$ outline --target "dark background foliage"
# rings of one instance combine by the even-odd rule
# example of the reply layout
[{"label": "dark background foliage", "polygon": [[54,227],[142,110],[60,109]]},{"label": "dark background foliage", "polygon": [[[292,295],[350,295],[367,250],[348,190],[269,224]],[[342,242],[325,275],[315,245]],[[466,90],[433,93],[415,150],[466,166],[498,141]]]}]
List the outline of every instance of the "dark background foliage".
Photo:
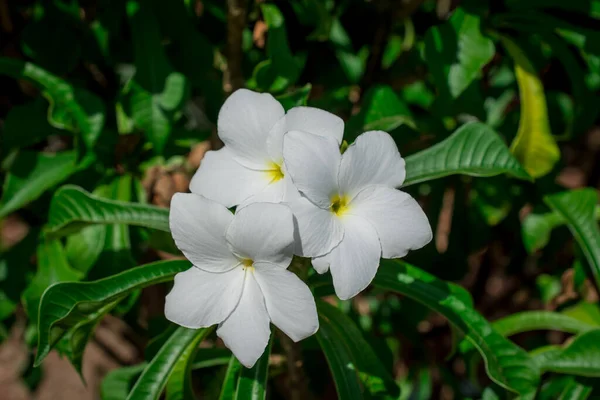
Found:
[{"label": "dark background foliage", "polygon": [[[404,157],[413,156],[407,189],[424,207],[434,230],[434,241],[396,266],[412,279],[452,281],[467,290],[453,293],[488,319],[496,331],[509,336],[546,370],[537,389],[537,398],[593,398],[591,377],[600,377],[599,307],[600,239],[596,190],[600,184],[600,3],[596,0],[461,1],[443,0],[295,0],[291,1],[209,0],[60,0],[20,1],[0,0],[0,176],[3,181],[0,204],[0,337],[0,391],[16,398],[97,398],[103,378],[102,399],[122,398],[173,331],[161,312],[168,283],[122,291],[122,297],[88,301],[110,307],[97,315],[87,310],[84,317],[59,322],[66,335],[56,346],[66,360],[52,352],[39,369],[32,366],[43,318],[37,319],[41,295],[54,282],[91,281],[129,271],[137,265],[178,256],[167,233],[118,218],[62,231],[59,218],[79,207],[58,201],[80,192],[56,191],[63,184],[76,185],[100,198],[138,203],[140,215],[167,215],[148,206],[168,207],[172,193],[188,190],[189,180],[207,149],[220,147],[216,131],[217,113],[228,94],[240,87],[273,93],[287,109],[299,105],[316,106],[335,113],[346,120],[345,138],[349,143],[364,130],[385,130],[392,135]],[[397,289],[383,272],[374,288],[346,303],[331,298],[327,280],[311,276],[313,288],[352,321],[350,337],[370,345],[378,362],[400,386],[402,399],[511,398],[506,386],[489,377],[472,345],[462,340],[460,323],[478,321],[449,308],[436,308],[435,292],[443,297],[458,289],[439,281],[411,296],[411,288]],[[270,398],[334,398],[344,393],[326,349],[321,336],[296,345],[277,335],[271,352],[268,388]],[[209,344],[196,355],[192,383],[199,398],[218,398],[224,379],[227,383],[230,354],[207,332]],[[535,353],[557,354],[571,344],[576,332],[581,348],[570,368],[551,366]],[[376,387],[381,374],[359,366],[360,396],[383,396]],[[446,160],[436,171],[427,173],[426,162]],[[85,389],[67,358],[89,382]],[[490,159],[492,151],[505,157],[504,165]],[[320,306],[321,318],[329,318],[327,305]],[[439,152],[419,153],[439,143]],[[526,387],[511,377],[508,387]]]}]

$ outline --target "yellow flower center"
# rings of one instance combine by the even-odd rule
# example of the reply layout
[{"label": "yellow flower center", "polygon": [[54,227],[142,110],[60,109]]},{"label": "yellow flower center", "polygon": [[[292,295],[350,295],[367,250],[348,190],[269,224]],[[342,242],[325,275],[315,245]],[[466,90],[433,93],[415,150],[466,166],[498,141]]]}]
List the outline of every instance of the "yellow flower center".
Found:
[{"label": "yellow flower center", "polygon": [[270,182],[270,183],[274,183],[284,178],[284,174],[281,167],[281,164],[271,161],[268,166],[266,172],[268,175]]},{"label": "yellow flower center", "polygon": [[253,263],[255,262],[251,259],[243,259],[241,260],[242,268],[245,270],[249,269],[250,271],[254,270]]},{"label": "yellow flower center", "polygon": [[331,212],[335,213],[337,216],[341,216],[347,212],[349,208],[348,204],[349,200],[348,196],[344,195],[340,196],[341,195],[334,195],[331,199],[332,204],[331,204],[330,208]]}]

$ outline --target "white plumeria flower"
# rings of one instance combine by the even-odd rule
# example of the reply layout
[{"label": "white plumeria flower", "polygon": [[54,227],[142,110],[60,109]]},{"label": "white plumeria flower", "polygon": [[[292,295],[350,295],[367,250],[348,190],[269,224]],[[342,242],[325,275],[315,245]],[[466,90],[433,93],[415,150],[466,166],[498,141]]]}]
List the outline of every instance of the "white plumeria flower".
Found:
[{"label": "white plumeria flower", "polygon": [[344,124],[341,118],[322,110],[309,107],[296,107],[289,110],[286,114],[282,106],[273,96],[240,89],[235,92],[226,100],[219,113],[217,125],[219,136],[226,146],[218,151],[207,152],[190,184],[190,191],[230,207],[260,201],[279,203],[300,196],[284,170],[282,153],[283,137],[286,132],[293,130],[301,131],[332,138],[339,144],[342,140]]},{"label": "white plumeria flower", "polygon": [[395,189],[403,184],[405,177],[405,165],[391,136],[383,131],[364,132],[342,155],[337,142],[330,138],[294,131],[286,134],[284,140],[284,159],[289,175],[303,196],[290,204],[297,223],[297,241],[296,252],[300,255],[313,258],[313,265],[318,273],[324,273],[330,268],[336,293],[340,299],[349,299],[367,287],[373,279],[379,266],[379,259],[403,257],[411,250],[421,248],[432,239],[432,231],[426,215],[415,200],[408,194]]},{"label": "white plumeria flower", "polygon": [[270,339],[270,321],[296,342],[316,333],[319,325],[314,299],[308,287],[294,274],[287,270],[293,255],[293,217],[289,208],[283,204],[255,203],[238,210],[234,216],[225,206],[195,194],[178,193],[171,199],[170,226],[176,245],[193,264],[192,268],[175,276],[174,287],[166,297],[165,314],[167,319],[182,326],[194,329],[218,324],[217,334],[243,365],[251,368],[264,351]]}]

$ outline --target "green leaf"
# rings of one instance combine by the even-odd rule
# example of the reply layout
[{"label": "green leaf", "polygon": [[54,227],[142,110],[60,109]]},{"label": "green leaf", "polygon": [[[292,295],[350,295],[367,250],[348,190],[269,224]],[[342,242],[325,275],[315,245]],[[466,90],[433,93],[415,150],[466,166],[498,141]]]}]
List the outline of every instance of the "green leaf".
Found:
[{"label": "green leaf", "polygon": [[195,356],[198,350],[198,346],[203,339],[210,333],[210,329],[208,329],[204,334],[198,335],[190,342],[183,351],[173,367],[168,380],[166,388],[166,400],[190,400],[194,399],[193,388],[191,384],[191,369],[192,371]]},{"label": "green leaf", "polygon": [[62,337],[84,325],[95,323],[134,290],[162,282],[171,280],[176,273],[184,271],[190,267],[190,263],[183,260],[157,262],[138,267],[113,276],[92,282],[70,283],[62,283],[51,286],[44,292],[40,305],[40,316],[38,326],[38,349],[35,362],[36,366],[40,364],[54,346]]},{"label": "green leaf", "polygon": [[96,262],[103,250],[107,232],[107,226],[103,225],[92,225],[84,228],[78,232],[68,236],[65,248],[67,258],[72,267],[85,274],[89,271]]},{"label": "green leaf", "polygon": [[460,127],[449,137],[443,141],[427,149],[406,158],[406,179],[403,186],[408,186],[413,184],[456,174],[462,174],[472,176],[488,177],[505,173],[520,179],[529,180],[529,175],[512,155],[498,134],[486,125],[478,122],[470,122]]},{"label": "green leaf", "polygon": [[316,337],[324,353],[331,372],[339,399],[349,400],[354,399],[364,399],[363,394],[364,390],[357,370],[356,365],[344,343],[339,340],[339,334],[331,324],[320,323],[319,329],[316,333]]},{"label": "green leaf", "polygon": [[302,106],[306,106],[312,86],[310,83],[302,87],[294,90],[290,92],[277,96],[276,98],[282,105],[286,111],[294,107]]},{"label": "green leaf", "polygon": [[27,79],[31,81],[43,90],[50,103],[49,118],[51,123],[56,127],[69,129],[80,134],[82,139],[88,150],[92,150],[103,128],[105,117],[105,106],[99,98],[83,89],[75,87],[45,70],[31,63],[9,58],[0,58],[0,74],[5,74],[16,79]]},{"label": "green leaf", "polygon": [[519,89],[521,104],[521,114],[517,134],[510,147],[511,151],[522,164],[527,172],[534,178],[539,178],[549,173],[560,158],[560,151],[551,132],[543,84],[540,80],[534,67],[523,51],[516,43],[506,37],[502,37],[502,42],[515,63],[515,72]]},{"label": "green leaf", "polygon": [[17,157],[12,164],[3,186],[3,194],[0,200],[0,218],[30,203],[38,198],[46,191],[66,179],[77,170],[76,164],[77,154],[73,151],[67,151],[55,154],[49,154],[30,151],[24,151],[19,153]]},{"label": "green leaf", "polygon": [[[68,281],[76,281],[82,278],[81,273],[72,269],[66,259],[62,245],[58,240],[44,241],[38,245],[37,254],[38,266],[38,270],[32,281],[22,294],[22,300],[29,317],[33,321],[38,321],[38,309],[45,290],[54,283]],[[39,315],[43,315],[43,309]]]},{"label": "green leaf", "polygon": [[353,321],[336,308],[326,302],[318,301],[317,306],[320,318],[320,330],[324,325],[328,325],[327,330],[337,336],[337,341],[343,345],[349,357],[353,360],[353,364],[358,375],[363,384],[370,393],[375,396],[385,394],[397,398],[399,394],[399,389],[391,375],[382,364],[367,341],[363,338],[362,334]]},{"label": "green leaf", "polygon": [[379,130],[390,132],[402,125],[415,126],[412,115],[408,107],[398,97],[391,87],[387,86],[375,86],[367,91],[364,97],[363,104],[360,112],[349,121],[347,130],[352,132],[351,137],[346,137],[347,140],[352,140],[359,134],[366,131]]},{"label": "green leaf", "polygon": [[127,5],[127,12],[131,26],[136,72],[130,84],[131,94],[131,109],[134,122],[144,133],[148,141],[153,145],[155,152],[162,153],[169,137],[178,112],[186,102],[189,92],[188,82],[182,74],[174,71],[167,58],[163,49],[159,27],[151,7],[146,6],[142,7],[140,2],[136,0],[128,0]]},{"label": "green leaf", "polygon": [[241,363],[237,360],[235,356],[231,356],[229,362],[228,366],[222,386],[220,395],[219,400],[226,400],[233,399],[236,393],[238,378],[239,378],[242,367]]},{"label": "green leaf", "polygon": [[101,399],[104,400],[124,400],[131,389],[136,379],[146,367],[148,363],[142,363],[137,365],[118,368],[109,372],[102,381],[100,389]]},{"label": "green leaf", "polygon": [[196,345],[203,340],[211,333],[213,328],[196,329],[191,329],[183,327],[178,327],[161,348],[154,358],[150,362],[144,370],[129,394],[126,400],[158,400],[179,359],[192,350],[192,346]]},{"label": "green leaf", "polygon": [[481,75],[482,68],[491,60],[495,53],[494,44],[490,39],[482,35],[480,29],[480,18],[476,15],[466,13],[463,9],[459,8],[454,11],[449,21],[440,26],[433,26],[426,32],[424,56],[437,87],[444,96],[454,99],[458,98],[473,81]]},{"label": "green leaf", "polygon": [[[131,243],[129,226],[125,224],[114,224],[106,226],[106,234],[103,249],[96,263],[96,268],[91,272],[94,279],[101,278],[121,272],[132,267],[136,264],[131,251]],[[133,180],[131,175],[126,174],[116,177],[106,188],[106,196],[113,200],[128,202],[133,199],[132,191],[133,187]]]},{"label": "green leaf", "polygon": [[513,314],[496,321],[492,324],[495,330],[503,336],[509,336],[520,333],[536,330],[551,330],[578,334],[598,327],[560,313],[546,311],[525,311]]},{"label": "green leaf", "polygon": [[593,383],[591,379],[571,377],[569,381],[562,391],[558,400],[587,400],[592,393],[593,389]]},{"label": "green leaf", "polygon": [[268,375],[268,370],[272,344],[272,336],[263,354],[252,368],[242,368],[239,374],[234,400],[266,400],[266,394]]},{"label": "green leaf", "polygon": [[[121,400],[125,399],[139,376],[148,364],[145,362],[137,365],[119,368],[109,372],[103,380],[101,386],[101,396],[102,400]],[[231,358],[231,353],[228,349],[214,348],[208,348],[206,349],[197,349],[195,358],[191,365],[191,370],[217,366],[227,365]],[[167,385],[167,389],[170,382]]]},{"label": "green leaf", "polygon": [[379,270],[373,282],[375,286],[403,294],[421,303],[444,316],[459,330],[464,334],[466,339],[474,345],[482,356],[484,360],[488,376],[499,385],[511,391],[524,395],[531,395],[536,389],[540,379],[540,374],[536,365],[525,351],[495,331],[489,323],[469,305],[454,293],[450,285],[419,269],[402,262],[390,260],[382,260]]},{"label": "green leaf", "polygon": [[70,185],[65,185],[56,192],[50,204],[49,220],[44,233],[49,237],[60,237],[77,231],[92,224],[124,224],[145,227],[170,232],[168,220],[169,210],[162,208],[147,205],[103,199],[95,196],[76,186]]},{"label": "green leaf", "polygon": [[549,207],[563,218],[582,250],[589,264],[597,288],[600,288],[600,232],[596,218],[596,206],[598,202],[598,195],[595,189],[589,188],[563,192],[544,197],[544,200]]},{"label": "green leaf", "polygon": [[542,371],[590,377],[600,377],[600,344],[600,330],[591,330],[576,336],[574,340],[564,348],[550,350],[539,354],[535,359]]}]

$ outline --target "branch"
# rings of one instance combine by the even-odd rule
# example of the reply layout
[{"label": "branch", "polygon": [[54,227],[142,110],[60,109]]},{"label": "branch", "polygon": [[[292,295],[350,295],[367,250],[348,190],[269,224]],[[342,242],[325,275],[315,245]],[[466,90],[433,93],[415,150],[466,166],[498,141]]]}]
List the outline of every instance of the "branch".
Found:
[{"label": "branch", "polygon": [[228,94],[244,86],[244,81],[242,71],[242,41],[243,31],[246,25],[247,7],[247,0],[227,0],[227,8],[228,12],[227,19],[227,47],[226,51],[227,59],[227,67],[224,74],[223,90]]}]

